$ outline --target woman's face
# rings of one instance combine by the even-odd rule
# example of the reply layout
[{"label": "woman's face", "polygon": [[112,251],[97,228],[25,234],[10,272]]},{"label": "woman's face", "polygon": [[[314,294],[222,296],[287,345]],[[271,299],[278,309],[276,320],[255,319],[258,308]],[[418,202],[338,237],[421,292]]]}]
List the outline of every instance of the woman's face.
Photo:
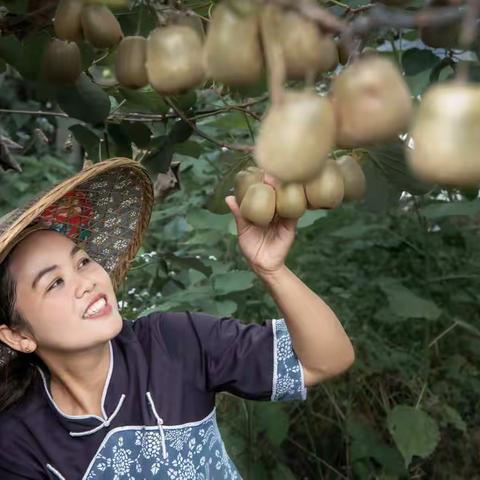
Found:
[{"label": "woman's face", "polygon": [[55,231],[35,231],[19,244],[12,254],[9,270],[16,283],[16,310],[25,318],[31,329],[30,333],[34,340],[39,354],[79,352],[99,346],[117,335],[123,327],[110,277],[104,269],[66,237]]}]

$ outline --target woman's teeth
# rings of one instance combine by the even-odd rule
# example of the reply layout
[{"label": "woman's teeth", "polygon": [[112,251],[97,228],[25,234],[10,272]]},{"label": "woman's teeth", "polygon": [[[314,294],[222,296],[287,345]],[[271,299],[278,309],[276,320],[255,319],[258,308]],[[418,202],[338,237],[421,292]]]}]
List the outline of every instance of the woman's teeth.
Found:
[{"label": "woman's teeth", "polygon": [[93,304],[88,308],[84,315],[84,319],[95,315],[106,306],[106,302],[105,298],[101,298]]}]

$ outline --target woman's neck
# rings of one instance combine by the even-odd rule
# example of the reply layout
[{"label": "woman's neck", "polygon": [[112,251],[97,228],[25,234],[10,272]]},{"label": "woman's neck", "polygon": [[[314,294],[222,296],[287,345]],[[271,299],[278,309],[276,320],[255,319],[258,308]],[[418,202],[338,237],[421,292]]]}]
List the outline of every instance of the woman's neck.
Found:
[{"label": "woman's neck", "polygon": [[50,370],[50,389],[52,397],[59,408],[67,415],[95,415],[103,417],[102,408],[102,396],[110,365],[110,344],[106,344],[93,351],[83,352],[79,354],[69,354],[67,358],[47,358],[43,360]]}]

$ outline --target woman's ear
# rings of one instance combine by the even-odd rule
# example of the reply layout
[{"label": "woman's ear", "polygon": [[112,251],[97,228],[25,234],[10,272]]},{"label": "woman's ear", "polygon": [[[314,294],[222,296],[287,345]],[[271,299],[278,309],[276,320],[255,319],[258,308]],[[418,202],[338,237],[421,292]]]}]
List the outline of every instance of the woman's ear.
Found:
[{"label": "woman's ear", "polygon": [[0,340],[11,348],[19,352],[27,353],[31,353],[35,350],[37,346],[35,341],[30,337],[25,334],[16,331],[12,329],[5,325],[0,325]]}]

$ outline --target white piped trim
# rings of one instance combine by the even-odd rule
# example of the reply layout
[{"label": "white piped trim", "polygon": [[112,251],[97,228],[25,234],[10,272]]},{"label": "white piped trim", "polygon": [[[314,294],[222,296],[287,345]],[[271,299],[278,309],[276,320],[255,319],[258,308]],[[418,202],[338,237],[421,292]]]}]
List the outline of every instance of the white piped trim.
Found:
[{"label": "white piped trim", "polygon": [[271,323],[273,332],[273,367],[272,388],[271,401],[275,401],[276,394],[277,388],[277,373],[278,375],[277,368],[277,338],[276,325],[277,319],[273,319]]},{"label": "white piped trim", "polygon": [[102,397],[102,403],[101,407],[104,418],[96,415],[69,415],[65,413],[58,407],[51,394],[48,387],[47,382],[46,376],[42,369],[37,366],[38,371],[39,371],[43,381],[44,388],[49,400],[60,415],[70,420],[81,420],[85,419],[94,418],[102,422],[102,423],[107,420],[107,416],[105,412],[104,406],[106,395],[111,378],[113,370],[113,350],[111,341],[109,341],[110,359],[110,366],[105,385],[104,386]]},{"label": "white piped trim", "polygon": [[[98,454],[105,446],[111,436],[119,432],[130,430],[143,430],[147,431],[158,430],[158,426],[151,426],[139,425],[135,426],[130,426],[118,427],[109,431],[98,448],[89,465],[86,470],[82,480],[86,480],[94,464]],[[191,422],[183,424],[167,426],[163,425],[162,428],[169,430],[198,426],[206,422],[216,415],[216,408],[214,408],[208,415],[199,421]]]},{"label": "white piped trim", "polygon": [[89,435],[95,433],[105,427],[109,427],[111,423],[118,414],[125,399],[127,395],[122,394],[116,408],[112,414],[109,418],[102,422],[102,424],[90,430],[82,432],[69,432],[72,437],[77,437]]},{"label": "white piped trim", "polygon": [[66,480],[64,476],[59,473],[52,465],[48,464],[46,464],[46,468],[55,475],[58,479],[62,480]]},{"label": "white piped trim", "polygon": [[157,411],[152,397],[150,392],[146,392],[146,396],[155,417],[156,418],[161,437],[162,449],[163,458],[165,459],[168,458],[168,452],[167,454],[165,435],[163,428],[163,420],[159,415]]}]

